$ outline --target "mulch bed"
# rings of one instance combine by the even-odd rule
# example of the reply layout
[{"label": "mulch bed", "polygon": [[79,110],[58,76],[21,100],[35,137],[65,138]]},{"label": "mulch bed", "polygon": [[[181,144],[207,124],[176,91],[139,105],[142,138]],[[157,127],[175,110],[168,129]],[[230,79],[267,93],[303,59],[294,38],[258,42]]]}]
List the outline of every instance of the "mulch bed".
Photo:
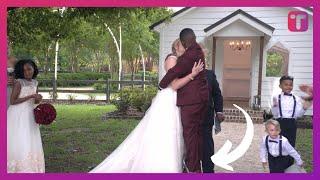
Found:
[{"label": "mulch bed", "polygon": [[128,110],[124,112],[122,111],[118,111],[110,112],[106,114],[102,117],[102,120],[117,119],[121,120],[122,119],[142,119],[145,113],[132,108],[129,108]]}]

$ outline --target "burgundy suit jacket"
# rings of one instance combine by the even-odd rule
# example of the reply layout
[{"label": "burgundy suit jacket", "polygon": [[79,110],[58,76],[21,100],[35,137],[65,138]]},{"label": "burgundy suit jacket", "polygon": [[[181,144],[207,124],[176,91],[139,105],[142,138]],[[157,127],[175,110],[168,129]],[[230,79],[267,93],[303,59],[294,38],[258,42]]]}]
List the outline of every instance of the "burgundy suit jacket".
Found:
[{"label": "burgundy suit jacket", "polygon": [[[172,81],[177,78],[181,78],[191,73],[194,63],[199,61],[201,59],[205,65],[205,60],[203,52],[199,44],[195,42],[188,48],[183,55],[179,57],[175,66],[168,70],[168,71],[161,81],[159,85],[160,89],[167,88]],[[204,70],[198,74],[195,78],[177,91],[177,106],[191,105],[194,104],[204,103],[208,102],[209,96],[209,92],[207,80],[206,71]]]}]

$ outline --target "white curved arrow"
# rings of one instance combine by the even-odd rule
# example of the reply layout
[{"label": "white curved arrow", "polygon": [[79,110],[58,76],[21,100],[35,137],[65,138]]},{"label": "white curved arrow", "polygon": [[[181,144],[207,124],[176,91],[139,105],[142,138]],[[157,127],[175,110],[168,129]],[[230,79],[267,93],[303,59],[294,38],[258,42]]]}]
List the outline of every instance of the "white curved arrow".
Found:
[{"label": "white curved arrow", "polygon": [[253,125],[252,120],[248,113],[240,107],[235,104],[232,104],[243,113],[245,117],[247,125],[246,127],[247,129],[245,135],[243,139],[237,148],[236,148],[231,152],[230,152],[232,145],[232,144],[228,139],[226,142],[218,152],[214,154],[211,158],[212,162],[216,165],[227,170],[232,171],[233,171],[233,167],[229,166],[228,164],[233,162],[240,158],[242,156],[243,156],[250,146],[253,138],[254,133],[254,129]]}]

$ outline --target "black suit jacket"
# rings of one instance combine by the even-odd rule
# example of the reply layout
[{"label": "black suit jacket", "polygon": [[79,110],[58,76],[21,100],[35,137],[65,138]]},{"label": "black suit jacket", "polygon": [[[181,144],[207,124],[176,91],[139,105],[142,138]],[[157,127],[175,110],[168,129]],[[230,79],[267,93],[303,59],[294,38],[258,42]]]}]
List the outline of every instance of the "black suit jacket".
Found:
[{"label": "black suit jacket", "polygon": [[222,112],[223,110],[223,98],[221,94],[221,92],[218,81],[217,80],[214,71],[210,70],[206,70],[207,77],[209,89],[209,95],[208,114],[206,119],[203,125],[203,138],[204,143],[203,144],[203,157],[202,162],[203,172],[206,173],[214,173],[214,165],[210,158],[214,153],[214,144],[212,134],[212,127],[214,124],[214,116],[215,112]]},{"label": "black suit jacket", "polygon": [[209,102],[208,109],[208,122],[211,128],[214,123],[214,116],[215,112],[223,112],[223,96],[222,96],[218,81],[217,80],[216,76],[213,70],[205,70],[207,71],[207,75],[209,90],[209,99],[208,104]]}]

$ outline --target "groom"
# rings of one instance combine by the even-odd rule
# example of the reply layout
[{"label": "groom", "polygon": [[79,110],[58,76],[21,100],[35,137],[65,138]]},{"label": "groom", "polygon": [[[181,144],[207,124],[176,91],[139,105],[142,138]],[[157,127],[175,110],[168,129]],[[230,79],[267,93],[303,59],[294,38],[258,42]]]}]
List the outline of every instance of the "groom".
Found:
[{"label": "groom", "polygon": [[[177,91],[177,106],[179,106],[181,111],[181,120],[183,128],[183,135],[186,148],[186,165],[190,172],[201,172],[201,161],[203,153],[203,134],[202,127],[207,115],[207,107],[209,96],[209,91],[206,76],[206,71],[204,70],[188,83]],[[186,28],[180,32],[180,41],[186,50],[184,54],[179,57],[175,66],[168,71],[159,84],[159,88],[162,89],[166,88],[174,79],[183,77],[192,72],[192,68],[195,62],[196,62],[200,59],[205,64],[204,60],[205,60],[202,49],[196,41],[196,36],[192,29]]]}]

